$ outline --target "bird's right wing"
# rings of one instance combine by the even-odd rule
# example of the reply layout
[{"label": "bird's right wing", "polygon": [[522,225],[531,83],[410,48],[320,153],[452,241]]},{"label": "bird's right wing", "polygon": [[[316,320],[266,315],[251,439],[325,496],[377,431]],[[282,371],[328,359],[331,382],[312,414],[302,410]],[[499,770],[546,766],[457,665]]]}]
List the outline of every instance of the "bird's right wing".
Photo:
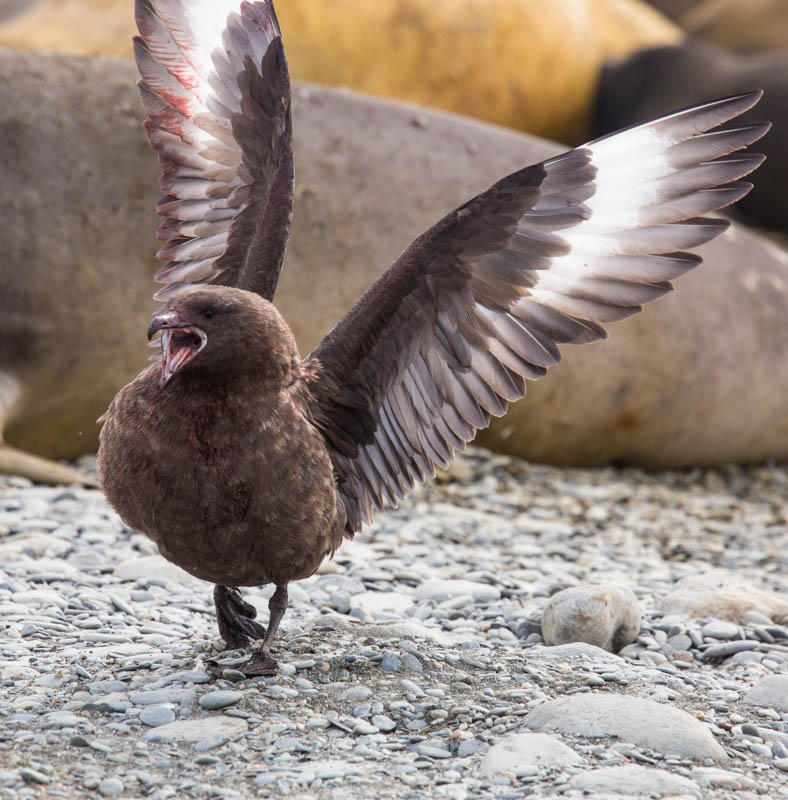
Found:
[{"label": "bird's right wing", "polygon": [[292,211],[293,181],[290,82],[280,32],[271,0],[136,0],[135,13],[140,36],[135,37],[135,57],[141,77],[139,88],[149,119],[144,124],[150,141],[160,157],[162,198],[157,209],[166,219],[157,232],[165,244],[157,256],[166,263],[155,279],[166,286],[154,296],[161,301],[192,285],[221,284],[254,291],[269,300],[273,297],[282,263]]},{"label": "bird's right wing", "polygon": [[726,229],[728,221],[701,216],[738,200],[752,187],[738,180],[762,163],[760,155],[730,155],[766,134],[768,123],[706,133],[753,106],[760,96],[757,92],[708,103],[614,134],[510,175],[454,211],[413,242],[328,335],[305,362],[312,416],[326,438],[335,465],[339,493],[347,514],[346,534],[351,535],[387,501],[394,505],[410,486],[444,466],[489,420],[525,394],[525,378],[536,379],[560,359],[557,343],[592,341],[606,336],[602,324],[625,318],[672,288],[669,282],[700,262],[700,258],[680,251],[700,245]]}]

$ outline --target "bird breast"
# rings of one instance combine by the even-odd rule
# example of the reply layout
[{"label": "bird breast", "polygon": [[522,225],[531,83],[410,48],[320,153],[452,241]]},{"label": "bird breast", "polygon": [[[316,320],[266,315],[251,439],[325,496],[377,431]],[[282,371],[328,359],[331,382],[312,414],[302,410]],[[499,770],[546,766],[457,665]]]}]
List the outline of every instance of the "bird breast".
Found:
[{"label": "bird breast", "polygon": [[201,397],[199,392],[187,392],[174,381],[161,392],[143,375],[120,392],[111,406],[101,436],[99,459],[100,478],[109,499],[127,525],[151,537],[165,557],[199,578],[229,586],[260,585],[271,582],[281,585],[312,574],[332,550],[337,501],[331,463],[323,438],[301,411],[297,396],[286,389],[269,393]]}]

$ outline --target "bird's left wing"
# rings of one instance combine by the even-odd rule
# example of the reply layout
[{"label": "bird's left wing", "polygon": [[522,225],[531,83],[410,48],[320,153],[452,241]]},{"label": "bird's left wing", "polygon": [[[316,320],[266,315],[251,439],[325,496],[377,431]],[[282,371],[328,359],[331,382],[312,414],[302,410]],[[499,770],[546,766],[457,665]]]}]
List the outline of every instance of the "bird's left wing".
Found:
[{"label": "bird's left wing", "polygon": [[536,379],[560,359],[557,343],[592,341],[606,336],[601,324],[627,317],[672,288],[669,282],[700,262],[700,258],[680,251],[706,242],[728,227],[725,220],[697,218],[742,198],[752,185],[737,181],[763,161],[761,155],[728,155],[759,139],[770,127],[766,123],[707,133],[710,129],[744,112],[758,101],[759,92],[709,103],[615,134],[510,175],[453,212],[412,243],[304,362],[312,415],[327,440],[347,516],[346,535],[351,535],[387,501],[394,505],[410,486],[444,466],[489,420],[525,394],[525,378]]},{"label": "bird's left wing", "polygon": [[164,301],[182,289],[197,284],[221,284],[254,291],[269,300],[273,297],[282,263],[292,211],[293,179],[289,76],[279,28],[271,0],[136,0],[135,11],[139,36],[135,38],[135,57],[141,76],[139,84],[142,99],[149,118],[144,124],[150,141],[160,157],[162,198],[157,211],[167,219],[158,229],[158,237],[166,243],[157,256],[167,263],[154,278],[166,286],[154,296]]}]

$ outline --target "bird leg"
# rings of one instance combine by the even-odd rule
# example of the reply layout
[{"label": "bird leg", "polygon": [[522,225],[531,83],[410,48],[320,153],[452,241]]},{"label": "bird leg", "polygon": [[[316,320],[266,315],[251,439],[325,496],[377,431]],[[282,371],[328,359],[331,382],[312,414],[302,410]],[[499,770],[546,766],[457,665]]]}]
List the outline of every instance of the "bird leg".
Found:
[{"label": "bird leg", "polygon": [[258,639],[267,637],[266,629],[254,620],[257,614],[256,608],[243,600],[238,589],[217,585],[214,589],[214,600],[217,619],[220,635],[230,649],[247,648],[250,643],[250,638]]},{"label": "bird leg", "polygon": [[268,676],[276,674],[278,667],[276,660],[269,654],[271,645],[288,605],[288,594],[286,586],[278,586],[269,601],[269,622],[261,649],[257,652],[246,662],[235,667],[247,676]]}]

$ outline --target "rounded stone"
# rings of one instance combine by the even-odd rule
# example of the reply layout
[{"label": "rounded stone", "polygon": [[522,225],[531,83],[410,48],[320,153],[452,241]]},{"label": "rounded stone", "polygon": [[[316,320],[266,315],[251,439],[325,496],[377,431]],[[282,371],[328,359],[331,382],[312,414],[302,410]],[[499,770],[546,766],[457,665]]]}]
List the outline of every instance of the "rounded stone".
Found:
[{"label": "rounded stone", "polygon": [[641,627],[640,606],[632,591],[624,587],[593,585],[586,585],[563,590],[552,596],[545,607],[542,619],[542,635],[547,645],[558,645],[573,642],[583,642],[597,646],[609,652],[616,652],[636,639]]},{"label": "rounded stone", "polygon": [[111,778],[101,780],[97,787],[100,794],[107,797],[114,797],[120,795],[124,790],[124,784],[119,779]]},{"label": "rounded stone", "polygon": [[405,653],[402,657],[402,665],[404,670],[415,672],[423,672],[423,666],[421,662],[417,657],[410,653]]},{"label": "rounded stone", "polygon": [[382,732],[390,732],[396,728],[396,722],[386,715],[374,715],[371,720],[372,725]]},{"label": "rounded stone", "polygon": [[401,666],[400,658],[392,651],[384,651],[381,663],[382,669],[395,672],[400,670]]},{"label": "rounded stone", "polygon": [[432,600],[438,604],[448,599],[466,595],[471,597],[475,603],[495,602],[500,599],[500,591],[497,587],[484,583],[460,579],[431,579],[421,584],[414,590],[413,597],[415,601]]},{"label": "rounded stone", "polygon": [[238,691],[224,690],[220,690],[207,693],[201,696],[198,702],[201,707],[208,710],[213,710],[225,708],[236,704],[243,699],[243,693]]},{"label": "rounded stone", "polygon": [[146,706],[141,710],[138,718],[145,725],[151,727],[157,727],[171,723],[175,720],[175,714],[173,710],[166,706],[154,706]]},{"label": "rounded stone", "polygon": [[569,766],[580,762],[581,758],[575,751],[552,736],[540,733],[524,733],[509,736],[493,746],[486,754],[480,766],[480,773],[487,776],[505,772],[510,772],[522,766],[535,766],[543,768]]},{"label": "rounded stone", "polygon": [[743,699],[748,704],[771,708],[783,712],[788,712],[788,675],[772,675],[761,679],[746,693]]},{"label": "rounded stone", "polygon": [[603,693],[589,693],[556,698],[545,702],[538,706],[525,717],[524,724],[535,731],[551,731],[571,735],[594,738],[614,736],[623,741],[630,742],[668,754],[675,754],[694,759],[720,761],[726,758],[725,752],[706,726],[687,712],[671,706],[632,696]]},{"label": "rounded stone", "polygon": [[708,617],[722,619],[737,623],[743,622],[743,617],[747,612],[754,611],[777,622],[788,621],[788,602],[781,596],[744,581],[732,570],[714,569],[699,574],[687,576],[678,581],[670,592],[664,597],[659,606],[663,614],[696,617]]},{"label": "rounded stone", "polygon": [[603,795],[607,793],[637,796],[660,797],[667,795],[686,796],[700,798],[699,786],[689,779],[662,769],[647,768],[639,765],[622,766],[604,767],[578,774],[572,777],[569,784],[571,789],[578,790],[589,796]]},{"label": "rounded stone", "polygon": [[341,699],[346,701],[355,703],[362,702],[372,696],[372,690],[368,687],[361,685],[356,686],[352,686],[343,691],[341,695]]},{"label": "rounded stone", "polygon": [[715,620],[706,624],[700,629],[703,636],[724,640],[738,639],[739,635],[739,628],[736,624],[722,620]]}]

